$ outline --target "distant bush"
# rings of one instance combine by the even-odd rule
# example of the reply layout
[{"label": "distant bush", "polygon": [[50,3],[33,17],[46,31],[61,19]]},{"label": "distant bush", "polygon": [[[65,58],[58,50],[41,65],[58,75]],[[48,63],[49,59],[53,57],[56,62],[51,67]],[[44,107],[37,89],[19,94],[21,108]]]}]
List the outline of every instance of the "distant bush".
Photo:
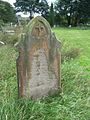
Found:
[{"label": "distant bush", "polygon": [[18,40],[18,35],[14,34],[13,35],[5,34],[1,34],[1,36],[0,40],[4,42],[5,44],[9,44],[14,45]]},{"label": "distant bush", "polygon": [[[14,45],[18,40],[19,35],[22,33],[23,33],[23,26],[13,26],[15,25],[11,26],[9,24],[5,24],[5,26],[3,27],[1,27],[0,36],[0,41],[4,42],[5,44],[9,44]],[[24,28],[25,28],[25,27],[24,26]]]},{"label": "distant bush", "polygon": [[1,26],[5,24],[4,23],[3,20],[0,20],[0,28],[1,30]]},{"label": "distant bush", "polygon": [[80,48],[70,48],[70,49],[64,52],[62,52],[62,58],[61,56],[62,60],[62,61],[67,60],[74,59],[79,56],[81,51]]}]

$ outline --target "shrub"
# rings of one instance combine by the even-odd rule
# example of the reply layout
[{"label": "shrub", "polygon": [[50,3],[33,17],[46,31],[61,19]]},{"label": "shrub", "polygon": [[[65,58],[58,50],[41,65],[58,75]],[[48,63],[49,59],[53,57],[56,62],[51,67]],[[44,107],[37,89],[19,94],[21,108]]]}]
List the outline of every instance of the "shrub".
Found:
[{"label": "shrub", "polygon": [[4,42],[5,44],[9,44],[14,45],[18,40],[18,35],[14,34],[13,35],[7,34],[2,33],[0,40]]},{"label": "shrub", "polygon": [[62,52],[62,56],[61,57],[62,61],[67,60],[74,59],[79,56],[81,51],[80,48],[72,48],[64,52]]},{"label": "shrub", "polygon": [[4,24],[3,20],[0,20],[0,29],[1,31],[1,26],[5,25]]}]

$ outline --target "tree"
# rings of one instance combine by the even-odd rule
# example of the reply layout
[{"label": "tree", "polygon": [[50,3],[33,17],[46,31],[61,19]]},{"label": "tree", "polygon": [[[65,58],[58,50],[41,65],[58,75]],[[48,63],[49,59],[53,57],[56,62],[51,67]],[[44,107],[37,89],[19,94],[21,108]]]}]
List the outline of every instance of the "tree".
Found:
[{"label": "tree", "polygon": [[9,22],[15,22],[16,18],[14,9],[8,2],[0,1],[0,20],[1,20],[6,23]]},{"label": "tree", "polygon": [[62,16],[66,17],[64,18],[67,19],[68,26],[71,25],[71,20],[73,9],[73,1],[71,0],[58,0],[56,3],[55,7],[56,11],[57,12]]},{"label": "tree", "polygon": [[54,12],[53,3],[51,3],[49,16],[49,19],[51,27],[55,26],[54,25]]},{"label": "tree", "polygon": [[80,0],[78,9],[79,17],[80,18],[79,22],[85,23],[88,22],[89,18],[90,20],[90,0]]},{"label": "tree", "polygon": [[77,26],[77,24],[81,22],[82,19],[84,23],[87,17],[87,21],[89,17],[90,19],[90,0],[58,0],[55,5],[55,9],[57,13],[58,12],[61,16],[64,16],[67,21],[68,25],[68,26],[72,24],[73,26]]},{"label": "tree", "polygon": [[39,13],[45,18],[48,20],[49,12],[49,6],[47,0],[41,0],[39,3],[39,7],[38,11],[39,9],[38,13]]},{"label": "tree", "polygon": [[28,1],[24,0],[16,0],[16,3],[14,4],[16,8],[16,12],[29,12],[30,14],[30,19],[32,19],[34,14],[37,13],[41,13],[43,17],[44,15],[45,17],[45,13],[46,14],[49,7],[48,8],[48,4],[46,0],[26,0]]}]

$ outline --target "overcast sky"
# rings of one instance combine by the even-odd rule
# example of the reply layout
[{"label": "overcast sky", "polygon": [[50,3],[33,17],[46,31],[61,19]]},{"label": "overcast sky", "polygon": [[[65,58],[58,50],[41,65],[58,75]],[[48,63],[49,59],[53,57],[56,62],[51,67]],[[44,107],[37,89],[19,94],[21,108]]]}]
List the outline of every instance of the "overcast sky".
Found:
[{"label": "overcast sky", "polygon": [[[13,2],[14,4],[16,0],[4,0],[2,1],[6,1],[13,5]],[[47,0],[49,4],[52,2],[56,1],[54,0]]]}]

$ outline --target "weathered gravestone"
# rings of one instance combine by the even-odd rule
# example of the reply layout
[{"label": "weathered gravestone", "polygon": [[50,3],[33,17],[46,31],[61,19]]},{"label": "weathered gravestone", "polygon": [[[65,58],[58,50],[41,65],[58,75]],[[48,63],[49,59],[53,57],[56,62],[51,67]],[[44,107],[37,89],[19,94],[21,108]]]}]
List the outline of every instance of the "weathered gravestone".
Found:
[{"label": "weathered gravestone", "polygon": [[17,60],[17,70],[18,82],[18,86],[19,96],[27,98],[31,98],[34,99],[39,98],[43,96],[47,96],[50,92],[52,94],[60,88],[60,55],[59,50],[60,44],[57,40],[55,36],[51,31],[51,29],[49,24],[43,17],[37,16],[39,17],[34,18],[29,24],[26,29],[27,29],[25,35],[24,34],[21,38],[21,40],[17,46],[18,46],[19,54],[19,56]]}]

